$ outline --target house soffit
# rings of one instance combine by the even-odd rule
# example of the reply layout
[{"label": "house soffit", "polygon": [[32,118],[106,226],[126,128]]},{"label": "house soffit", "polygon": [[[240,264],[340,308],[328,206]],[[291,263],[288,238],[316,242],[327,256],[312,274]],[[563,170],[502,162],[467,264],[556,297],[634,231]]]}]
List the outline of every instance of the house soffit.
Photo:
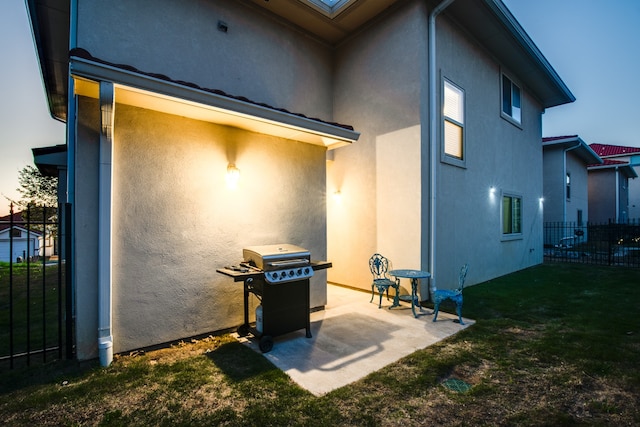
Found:
[{"label": "house soffit", "polygon": [[308,32],[328,43],[333,45],[338,43],[354,32],[364,24],[392,5],[401,0],[272,0],[244,0],[270,12]]},{"label": "house soffit", "polygon": [[249,131],[326,147],[331,149],[350,144],[359,138],[359,133],[350,129],[238,99],[220,95],[170,81],[139,74],[131,71],[79,58],[72,57],[71,72],[74,79],[75,94],[96,99],[99,97],[99,81],[107,81],[114,82],[116,103],[128,105],[151,110],[232,127]]}]

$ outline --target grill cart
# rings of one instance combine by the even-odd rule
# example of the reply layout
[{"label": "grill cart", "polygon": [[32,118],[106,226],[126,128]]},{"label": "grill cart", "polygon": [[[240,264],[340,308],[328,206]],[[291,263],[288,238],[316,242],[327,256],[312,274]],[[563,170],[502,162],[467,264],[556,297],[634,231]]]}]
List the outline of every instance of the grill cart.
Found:
[{"label": "grill cart", "polygon": [[[273,348],[273,337],[305,328],[307,338],[311,338],[310,323],[310,315],[309,280],[315,271],[330,268],[332,264],[326,261],[311,261],[308,250],[289,244],[247,247],[243,251],[244,261],[237,265],[217,269],[217,272],[233,278],[234,282],[244,282],[244,322],[238,329],[238,334],[243,337],[250,333],[259,340],[259,348],[264,354]],[[256,321],[253,325],[249,321],[249,297],[251,293],[261,301],[256,313]]]}]

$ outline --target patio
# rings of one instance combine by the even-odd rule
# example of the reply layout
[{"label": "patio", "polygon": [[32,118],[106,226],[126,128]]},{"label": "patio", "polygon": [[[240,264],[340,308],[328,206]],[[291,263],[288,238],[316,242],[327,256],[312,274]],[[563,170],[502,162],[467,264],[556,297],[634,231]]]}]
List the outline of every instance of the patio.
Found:
[{"label": "patio", "polygon": [[[440,310],[437,323],[432,322],[431,309],[425,309],[417,319],[412,315],[410,303],[403,303],[401,307],[388,310],[392,302],[383,299],[383,307],[379,310],[377,303],[369,303],[371,293],[328,284],[328,303],[325,310],[311,313],[311,329],[313,336],[310,340],[305,337],[305,331],[301,330],[275,337],[273,349],[263,355],[276,366],[290,376],[292,380],[313,394],[319,396],[357,380],[403,357],[446,338],[475,323],[471,320],[464,318],[465,326],[453,321],[458,317]],[[258,342],[250,337],[237,339],[259,353]]]}]

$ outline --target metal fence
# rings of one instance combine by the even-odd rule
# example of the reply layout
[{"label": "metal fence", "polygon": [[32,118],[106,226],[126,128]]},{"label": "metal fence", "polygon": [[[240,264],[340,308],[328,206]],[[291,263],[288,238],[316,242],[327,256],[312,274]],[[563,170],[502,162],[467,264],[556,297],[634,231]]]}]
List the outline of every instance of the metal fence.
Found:
[{"label": "metal fence", "polygon": [[544,224],[544,249],[545,261],[555,261],[592,264],[640,267],[640,220],[636,219],[621,223],[610,222],[606,223],[591,223],[581,224],[575,223],[553,222]]},{"label": "metal fence", "polygon": [[73,357],[73,337],[72,290],[70,284],[70,263],[65,255],[70,253],[69,224],[70,204],[62,204],[57,207],[39,207],[31,206],[20,212],[14,212],[14,205],[10,209],[10,215],[0,220],[0,367],[16,367],[49,360]]}]

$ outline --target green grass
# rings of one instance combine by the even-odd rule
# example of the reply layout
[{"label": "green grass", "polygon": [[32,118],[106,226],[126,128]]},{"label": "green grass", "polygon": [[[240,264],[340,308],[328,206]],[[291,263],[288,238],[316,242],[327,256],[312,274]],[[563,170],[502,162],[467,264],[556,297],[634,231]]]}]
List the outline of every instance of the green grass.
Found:
[{"label": "green grass", "polygon": [[[0,357],[10,355],[10,327],[13,327],[13,354],[26,352],[28,343],[30,350],[42,349],[43,343],[48,347],[56,346],[58,342],[58,302],[61,297],[63,303],[62,308],[64,315],[64,293],[59,293],[58,276],[58,265],[44,266],[38,262],[31,263],[28,271],[26,263],[13,263],[12,268],[13,282],[9,280],[10,267],[8,263],[0,262]],[[10,300],[13,306],[13,314],[11,317]]]},{"label": "green grass", "polygon": [[[493,426],[536,425],[640,425],[640,315],[640,270],[578,265],[546,264],[465,289],[464,316],[477,320],[475,325],[446,340],[412,354],[356,382],[318,398],[299,387],[264,358],[226,335],[175,345],[170,348],[119,356],[109,368],[99,368],[96,363],[58,362],[35,368],[0,372],[0,418],[10,425],[218,425],[303,426],[378,425],[489,425]],[[443,386],[459,379],[470,386],[467,392],[457,392]]]}]

